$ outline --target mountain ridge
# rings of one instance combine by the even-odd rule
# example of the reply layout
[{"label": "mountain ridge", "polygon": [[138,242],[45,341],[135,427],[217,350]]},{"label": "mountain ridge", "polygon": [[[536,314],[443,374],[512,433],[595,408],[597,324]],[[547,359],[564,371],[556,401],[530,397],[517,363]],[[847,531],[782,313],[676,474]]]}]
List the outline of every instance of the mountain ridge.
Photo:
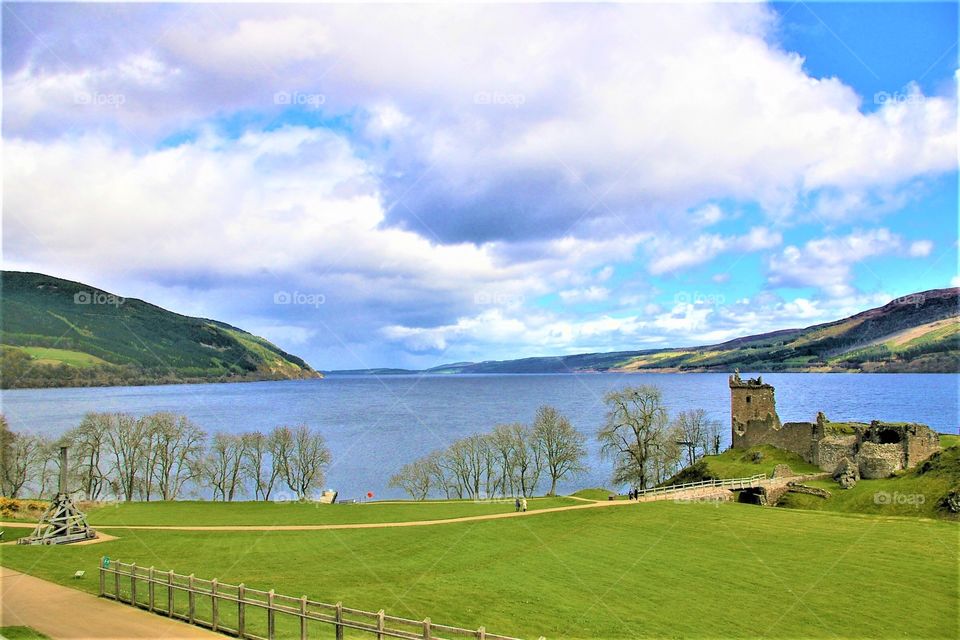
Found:
[{"label": "mountain ridge", "polygon": [[218,320],[184,315],[137,298],[125,298],[86,284],[34,272],[2,271],[0,277],[0,340],[3,364],[0,379],[1,388],[27,388],[61,386],[100,386],[318,378],[323,376],[299,357],[286,352],[265,339]]},{"label": "mountain ridge", "polygon": [[960,372],[960,311],[960,287],[924,291],[897,298],[882,306],[862,311],[849,317],[801,328],[783,329],[745,336],[710,345],[534,357],[509,360],[446,364],[424,370],[390,369],[332,370],[325,373],[332,375],[380,375],[442,373],[583,373],[609,371],[614,372],[685,372],[730,371],[736,368],[764,372],[780,371],[915,372]]}]

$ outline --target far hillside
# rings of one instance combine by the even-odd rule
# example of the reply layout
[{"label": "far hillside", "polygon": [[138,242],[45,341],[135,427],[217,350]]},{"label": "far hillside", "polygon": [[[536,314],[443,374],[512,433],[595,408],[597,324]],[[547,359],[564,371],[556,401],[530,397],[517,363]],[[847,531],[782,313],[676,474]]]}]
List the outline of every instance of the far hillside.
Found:
[{"label": "far hillside", "polygon": [[37,273],[4,271],[0,276],[2,299],[0,303],[0,342],[2,346],[2,374],[0,380],[2,388],[155,384],[187,382],[214,382],[314,378],[322,376],[300,358],[286,352],[270,342],[231,325],[214,320],[180,315],[135,298],[126,298],[83,284]]},{"label": "far hillside", "polygon": [[[743,337],[716,345],[527,358],[503,361],[463,362],[442,365],[425,371],[438,374],[481,373],[569,373],[603,371],[636,372],[651,371],[680,372],[731,371],[737,369],[760,372],[777,371],[812,372],[923,372],[960,373],[960,288],[947,288],[914,293],[847,318],[804,328],[782,330]],[[411,370],[373,369],[330,373],[370,374],[417,373]]]}]

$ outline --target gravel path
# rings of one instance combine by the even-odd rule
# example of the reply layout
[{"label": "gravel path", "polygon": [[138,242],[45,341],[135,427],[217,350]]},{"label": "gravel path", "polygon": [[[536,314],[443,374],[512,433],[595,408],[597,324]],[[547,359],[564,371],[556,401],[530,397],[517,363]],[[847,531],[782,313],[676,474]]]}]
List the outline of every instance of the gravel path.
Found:
[{"label": "gravel path", "polygon": [[0,626],[27,626],[56,640],[77,640],[92,639],[103,640],[172,639],[223,640],[224,636],[108,600],[98,598],[91,594],[62,586],[0,566]]}]

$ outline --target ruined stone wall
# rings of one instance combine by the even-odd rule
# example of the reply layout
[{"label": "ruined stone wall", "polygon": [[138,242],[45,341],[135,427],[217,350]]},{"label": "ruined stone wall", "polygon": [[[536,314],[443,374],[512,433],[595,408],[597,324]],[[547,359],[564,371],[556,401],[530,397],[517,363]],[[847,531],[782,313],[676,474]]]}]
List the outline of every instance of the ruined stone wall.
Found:
[{"label": "ruined stone wall", "polygon": [[874,479],[890,477],[895,472],[904,468],[904,447],[900,444],[879,444],[868,441],[861,443],[857,458],[861,477],[865,479]]},{"label": "ruined stone wall", "polygon": [[909,425],[914,428],[909,431],[905,443],[905,466],[909,468],[913,467],[922,462],[941,449],[939,434],[924,425]]},{"label": "ruined stone wall", "polygon": [[825,471],[832,473],[844,458],[854,458],[858,448],[858,439],[856,435],[830,435],[822,438],[816,444],[816,454],[815,459],[811,461]]}]

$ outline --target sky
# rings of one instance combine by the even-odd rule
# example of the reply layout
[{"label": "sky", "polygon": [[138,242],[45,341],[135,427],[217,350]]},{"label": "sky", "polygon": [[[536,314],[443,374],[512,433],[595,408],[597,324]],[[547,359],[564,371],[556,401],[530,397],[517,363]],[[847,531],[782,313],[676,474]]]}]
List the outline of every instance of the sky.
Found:
[{"label": "sky", "polygon": [[834,320],[917,291],[958,285],[957,3],[790,3],[522,5],[3,4],[3,264],[6,269],[39,271],[152,302],[176,312],[222,320],[268,338],[321,370],[381,367],[428,368],[442,363],[715,343],[738,336]]}]

